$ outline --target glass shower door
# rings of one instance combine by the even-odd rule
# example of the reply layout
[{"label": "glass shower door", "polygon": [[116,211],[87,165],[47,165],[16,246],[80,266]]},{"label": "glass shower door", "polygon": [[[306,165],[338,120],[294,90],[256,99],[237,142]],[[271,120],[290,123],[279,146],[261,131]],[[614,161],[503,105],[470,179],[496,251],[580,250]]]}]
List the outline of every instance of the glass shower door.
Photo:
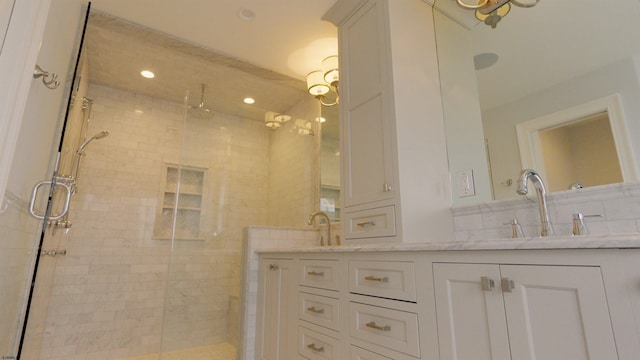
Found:
[{"label": "glass shower door", "polygon": [[[74,74],[70,70],[68,83],[64,85],[66,76],[61,76],[61,85],[48,87],[37,81],[33,81],[27,99],[28,106],[25,110],[13,157],[6,190],[0,197],[0,305],[0,358],[7,359],[19,358],[32,296],[37,265],[40,259],[42,242],[49,221],[67,207],[71,187],[56,177],[59,160],[59,152],[51,149],[58,149],[66,118],[65,111],[70,96]],[[79,18],[70,19],[64,29],[48,22],[43,42],[49,42],[49,46],[41,46],[38,61],[47,61],[48,65],[56,64],[73,69],[79,54],[84,14],[88,5],[75,4],[73,10],[78,10]],[[53,39],[47,36],[59,35],[64,30],[76,30],[75,36]],[[14,1],[5,1],[0,4],[3,17],[5,9],[11,10]],[[50,12],[70,10],[65,5],[54,4]],[[59,54],[60,47],[68,46],[69,58]],[[39,184],[35,197],[33,184]],[[6,26],[0,23],[4,32]]]}]

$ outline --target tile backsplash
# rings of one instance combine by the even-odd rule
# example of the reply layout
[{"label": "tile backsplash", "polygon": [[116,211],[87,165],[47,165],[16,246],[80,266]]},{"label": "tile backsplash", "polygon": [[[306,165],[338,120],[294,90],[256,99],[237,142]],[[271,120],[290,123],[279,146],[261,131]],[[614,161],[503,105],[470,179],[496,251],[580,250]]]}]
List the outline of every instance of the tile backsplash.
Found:
[{"label": "tile backsplash", "polygon": [[[601,215],[597,217],[585,217],[585,223],[589,233],[599,235],[636,233],[640,232],[640,183],[597,186],[575,190],[570,190],[548,194],[547,198],[550,219],[557,236],[564,236],[571,235],[572,227],[572,214],[579,213],[586,215]],[[540,228],[540,218],[537,200],[534,192],[532,197],[526,196],[516,199],[481,203],[476,205],[453,208],[455,241],[470,241],[511,237],[511,228],[509,224],[512,219],[517,218],[522,227],[526,237],[532,237],[539,236]]]}]

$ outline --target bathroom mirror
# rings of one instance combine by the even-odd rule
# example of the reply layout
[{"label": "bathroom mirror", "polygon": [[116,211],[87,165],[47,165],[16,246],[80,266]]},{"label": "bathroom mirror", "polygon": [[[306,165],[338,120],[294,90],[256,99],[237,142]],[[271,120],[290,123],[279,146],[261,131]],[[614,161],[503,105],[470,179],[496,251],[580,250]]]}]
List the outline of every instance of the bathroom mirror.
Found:
[{"label": "bathroom mirror", "polygon": [[[602,3],[591,0],[579,2],[542,0],[532,8],[511,7],[511,11],[493,28],[475,19],[474,11],[461,9],[454,0],[436,0],[434,13],[450,165],[452,180],[461,171],[472,169],[475,182],[475,196],[460,197],[453,183],[455,205],[465,205],[485,201],[517,197],[513,183],[523,167],[531,164],[523,164],[516,128],[520,124],[574,108],[587,107],[591,102],[611,96],[619,96],[620,110],[624,125],[620,128],[612,127],[619,137],[629,139],[628,154],[621,162],[630,162],[630,167],[637,169],[640,156],[640,124],[637,120],[640,116],[640,33],[640,3],[635,0],[621,0],[607,10],[603,19]],[[637,176],[624,176],[623,182],[637,181]],[[624,147],[614,135],[616,148]],[[558,188],[569,189],[569,183]]]},{"label": "bathroom mirror", "polygon": [[341,206],[340,199],[340,154],[339,131],[339,105],[334,106],[322,106],[321,115],[322,120],[321,127],[320,172],[320,209],[328,214],[332,222],[340,221],[340,210]]}]

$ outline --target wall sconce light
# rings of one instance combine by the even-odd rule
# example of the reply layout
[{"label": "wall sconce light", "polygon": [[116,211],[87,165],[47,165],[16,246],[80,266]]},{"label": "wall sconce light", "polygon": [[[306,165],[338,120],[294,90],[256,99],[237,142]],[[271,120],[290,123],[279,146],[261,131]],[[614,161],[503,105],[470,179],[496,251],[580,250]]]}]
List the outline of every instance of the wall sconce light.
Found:
[{"label": "wall sconce light", "polygon": [[[338,57],[339,56],[336,55],[330,56],[324,59],[322,63],[322,69],[310,72],[307,76],[307,85],[309,93],[317,98],[323,106],[333,106],[339,103],[339,94],[338,90],[339,80]],[[336,98],[334,102],[330,103],[325,102],[325,96],[332,90],[336,93]]]},{"label": "wall sconce light", "polygon": [[536,5],[540,0],[534,0],[534,2],[526,3],[514,0],[478,0],[476,5],[467,3],[463,0],[457,0],[458,5],[466,9],[470,9],[475,10],[475,15],[477,19],[494,28],[502,18],[508,14],[511,8],[510,4],[524,8],[530,8]]},{"label": "wall sconce light", "polygon": [[268,111],[269,112],[265,112],[265,126],[270,127],[268,128],[275,129],[281,127],[283,123],[289,121],[291,118],[291,116],[283,114],[279,114],[274,112]]},{"label": "wall sconce light", "polygon": [[296,119],[295,122],[294,126],[294,130],[300,135],[308,135],[313,136],[314,132],[312,128],[312,122],[304,120],[305,119]]}]

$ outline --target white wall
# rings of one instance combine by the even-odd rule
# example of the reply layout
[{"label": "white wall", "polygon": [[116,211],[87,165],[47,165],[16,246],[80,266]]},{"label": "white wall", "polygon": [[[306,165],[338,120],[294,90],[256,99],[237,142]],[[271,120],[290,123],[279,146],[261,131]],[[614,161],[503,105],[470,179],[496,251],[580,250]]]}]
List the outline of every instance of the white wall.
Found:
[{"label": "white wall", "polygon": [[640,110],[640,84],[636,66],[633,59],[629,58],[609,65],[586,75],[558,84],[509,104],[483,112],[484,130],[485,136],[488,140],[491,161],[495,199],[516,198],[515,186],[507,186],[503,183],[508,179],[516,179],[521,169],[520,158],[515,129],[516,124],[616,93],[621,95],[624,113],[635,158],[640,160]]}]

